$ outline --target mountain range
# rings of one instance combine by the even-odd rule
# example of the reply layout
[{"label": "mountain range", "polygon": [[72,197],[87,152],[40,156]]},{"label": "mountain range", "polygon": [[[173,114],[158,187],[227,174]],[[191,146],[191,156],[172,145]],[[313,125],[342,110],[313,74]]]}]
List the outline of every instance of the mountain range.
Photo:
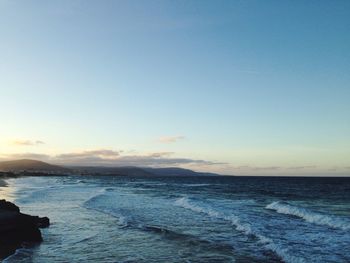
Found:
[{"label": "mountain range", "polygon": [[196,172],[192,170],[175,167],[163,168],[138,167],[134,166],[109,167],[97,166],[59,166],[36,160],[22,159],[23,160],[5,161],[0,162],[0,172],[27,173],[51,174],[70,175],[107,175],[130,176],[212,176],[219,175],[212,173]]}]

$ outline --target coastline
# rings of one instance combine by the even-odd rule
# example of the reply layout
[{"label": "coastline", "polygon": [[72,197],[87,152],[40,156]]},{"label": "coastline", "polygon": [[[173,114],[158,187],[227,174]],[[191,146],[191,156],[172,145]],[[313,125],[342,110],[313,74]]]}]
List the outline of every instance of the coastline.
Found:
[{"label": "coastline", "polygon": [[[10,177],[4,178],[8,186],[0,189],[0,199],[5,197],[1,193],[10,193],[7,199],[16,203],[28,214],[48,215],[54,223],[53,227],[42,232],[45,241],[34,249],[18,249],[7,262],[16,262],[24,258],[36,262],[74,262],[83,259],[99,262],[109,261],[158,262],[160,258],[167,258],[175,262],[195,260],[206,262],[209,257],[213,262],[230,259],[245,262],[257,262],[298,261],[313,262],[314,255],[327,263],[336,257],[338,263],[349,258],[348,252],[341,252],[335,256],[331,252],[335,250],[345,251],[350,241],[342,228],[347,222],[342,215],[348,215],[348,207],[346,191],[350,183],[349,179],[301,179],[234,177],[222,177],[218,178],[206,177],[175,178],[171,177],[87,177],[75,176],[63,177],[19,177],[14,180]],[[316,207],[315,202],[321,193],[329,198]],[[312,236],[305,241],[302,234],[306,228]],[[311,244],[317,237],[321,237],[319,243],[308,247],[303,244]],[[345,192],[339,197],[329,186],[330,182],[338,193]],[[325,224],[325,217],[335,228]],[[217,245],[211,247],[213,241],[219,240]],[[275,227],[271,230],[271,216]],[[304,203],[293,201],[296,197]],[[185,251],[180,256],[175,251]],[[218,195],[214,202],[210,197]],[[254,187],[245,189],[246,184]],[[285,224],[293,226],[289,230]],[[325,251],[320,254],[319,247]],[[331,248],[327,239],[332,241]],[[199,253],[192,252],[199,248]],[[236,193],[232,196],[226,193]],[[295,241],[291,246],[290,240]],[[228,241],[233,242],[227,246]]]},{"label": "coastline", "polygon": [[[20,246],[9,246],[7,247],[1,247],[0,250],[0,262],[2,262],[2,260],[5,260],[15,254],[18,248],[19,250]],[[2,178],[0,178],[0,199],[1,201],[4,197],[2,195],[2,188],[4,188],[8,186],[6,179]],[[5,215],[5,213],[0,210],[0,227],[2,224],[3,218]],[[1,230],[0,233],[1,235]]]},{"label": "coastline", "polygon": [[40,229],[38,228],[43,228],[48,227],[50,223],[47,217],[41,217],[24,214],[20,212],[20,208],[13,203],[3,199],[4,197],[1,193],[3,188],[7,187],[6,179],[0,178],[0,261],[10,256],[15,253],[17,249],[21,248],[24,244],[28,244],[28,245],[42,242],[43,241]]}]

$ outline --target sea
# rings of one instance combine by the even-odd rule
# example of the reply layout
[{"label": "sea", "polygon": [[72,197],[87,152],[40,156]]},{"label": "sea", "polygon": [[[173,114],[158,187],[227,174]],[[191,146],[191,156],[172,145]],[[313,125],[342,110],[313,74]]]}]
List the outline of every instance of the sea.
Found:
[{"label": "sea", "polygon": [[350,262],[350,178],[264,177],[234,177],[224,176],[202,177],[132,177],[110,176],[63,176],[59,177],[26,177],[8,180],[7,198],[15,202],[24,213],[50,217],[51,227],[42,230],[44,243],[23,247],[3,262],[176,262],[289,262],[293,263]]}]

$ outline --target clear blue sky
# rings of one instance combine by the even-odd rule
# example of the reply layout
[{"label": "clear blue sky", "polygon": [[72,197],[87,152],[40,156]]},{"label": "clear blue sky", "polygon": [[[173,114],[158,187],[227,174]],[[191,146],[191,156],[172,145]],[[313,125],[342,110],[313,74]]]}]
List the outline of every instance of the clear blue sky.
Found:
[{"label": "clear blue sky", "polygon": [[115,1],[0,1],[0,158],[37,157],[55,162],[63,162],[62,156],[70,155],[76,163],[94,159],[96,163],[129,164],[130,160],[139,160],[141,165],[175,165],[230,174],[350,174],[350,1]]}]

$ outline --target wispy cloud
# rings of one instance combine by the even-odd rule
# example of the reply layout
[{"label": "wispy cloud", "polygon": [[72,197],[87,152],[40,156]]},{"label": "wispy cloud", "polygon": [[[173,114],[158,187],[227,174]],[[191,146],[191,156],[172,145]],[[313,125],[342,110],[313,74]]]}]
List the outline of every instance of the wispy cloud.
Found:
[{"label": "wispy cloud", "polygon": [[291,170],[304,170],[315,169],[319,167],[315,165],[296,166],[284,167],[286,166],[255,166],[245,165],[243,166],[233,166],[232,169],[240,171],[240,170],[249,171],[277,171],[282,170],[280,171]]},{"label": "wispy cloud", "polygon": [[307,165],[305,166],[297,166],[287,167],[287,169],[292,170],[299,170],[312,169],[319,168],[315,165]]},{"label": "wispy cloud", "polygon": [[103,150],[91,150],[93,151],[88,151],[72,153],[67,153],[58,155],[53,157],[52,160],[64,164],[87,165],[95,165],[118,166],[152,166],[157,167],[170,166],[176,166],[188,164],[200,164],[211,165],[215,163],[213,162],[188,158],[180,158],[170,157],[175,153],[171,152],[155,152],[144,154],[125,154],[121,151]]},{"label": "wispy cloud", "polygon": [[11,144],[19,146],[32,146],[45,144],[46,143],[40,140],[26,140],[18,139],[16,140],[11,141]]},{"label": "wispy cloud", "polygon": [[159,158],[162,157],[169,157],[169,156],[174,154],[174,152],[156,152],[148,154],[149,157]]},{"label": "wispy cloud", "polygon": [[89,150],[78,152],[67,153],[61,154],[56,156],[57,159],[81,159],[94,157],[95,158],[110,159],[108,160],[112,159],[112,160],[119,157],[120,153],[119,151],[110,150],[106,149],[100,149],[98,150]]},{"label": "wispy cloud", "polygon": [[148,155],[143,155],[145,156],[124,156],[120,157],[117,163],[118,164],[136,166],[143,166],[162,167],[171,166],[192,165],[206,165],[208,166],[220,164],[215,162],[197,159],[185,158],[176,158],[160,157],[156,157]]},{"label": "wispy cloud", "polygon": [[85,150],[85,151],[65,153],[54,156],[51,158],[53,162],[56,162],[61,164],[78,165],[108,165],[116,162],[120,156],[121,152],[122,151],[118,151],[106,149],[100,149],[96,150]]},{"label": "wispy cloud", "polygon": [[13,154],[0,154],[0,161],[9,160],[27,159],[32,159],[44,161],[48,161],[50,158],[50,156],[46,154],[34,153],[17,153]]},{"label": "wispy cloud", "polygon": [[34,159],[60,165],[81,166],[127,166],[150,167],[180,167],[192,169],[200,171],[214,172],[231,175],[320,175],[349,174],[350,166],[328,167],[322,167],[315,165],[285,166],[269,166],[239,165],[235,166],[230,163],[182,157],[177,157],[174,152],[159,152],[139,153],[135,151],[128,151],[105,149],[93,149],[73,152],[69,152],[55,155],[51,155],[39,153],[33,153],[29,152],[25,153],[7,154],[0,154],[0,161],[22,159]]},{"label": "wispy cloud", "polygon": [[172,157],[173,152],[155,152],[143,154],[126,154],[122,151],[118,151],[106,149],[100,149],[96,150],[89,150],[65,153],[57,155],[49,155],[33,153],[16,154],[4,155],[0,156],[0,159],[4,160],[23,159],[36,159],[50,162],[63,165],[87,165],[95,166],[99,165],[104,166],[143,166],[156,167],[179,166],[208,166],[221,165],[222,163],[198,159]]},{"label": "wispy cloud", "polygon": [[159,138],[159,142],[164,143],[173,143],[178,141],[181,140],[185,139],[185,136],[179,135],[177,136],[164,136]]},{"label": "wispy cloud", "polygon": [[278,170],[282,168],[278,166],[253,166],[245,165],[243,166],[237,166],[232,168],[235,170],[242,170],[259,171],[265,171]]}]

